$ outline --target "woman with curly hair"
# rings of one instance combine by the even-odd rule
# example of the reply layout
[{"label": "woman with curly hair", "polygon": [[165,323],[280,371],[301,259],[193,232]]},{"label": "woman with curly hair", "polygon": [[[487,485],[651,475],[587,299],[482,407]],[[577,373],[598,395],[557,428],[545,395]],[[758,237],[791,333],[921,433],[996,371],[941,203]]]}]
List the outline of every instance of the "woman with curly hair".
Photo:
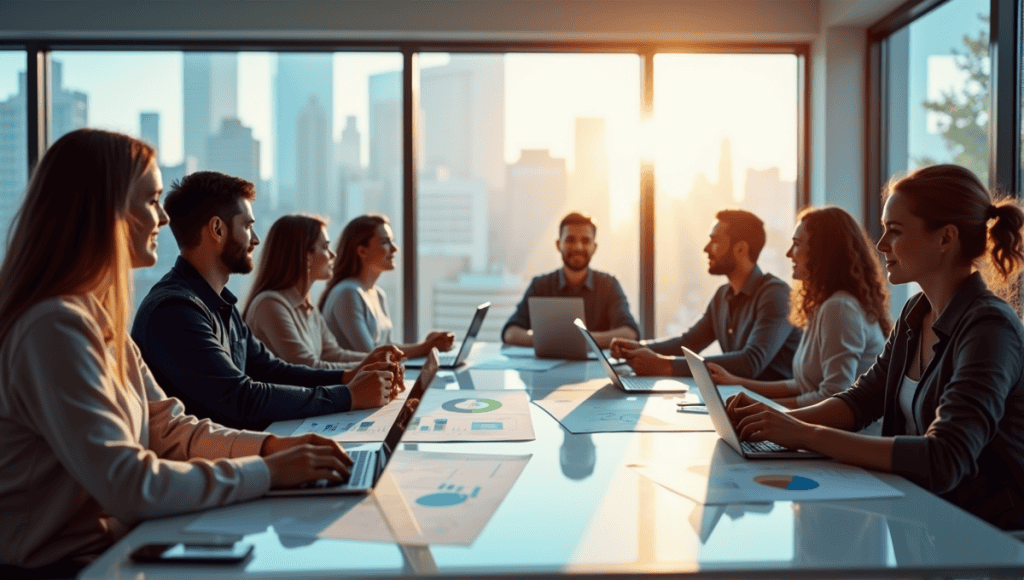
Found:
[{"label": "woman with curly hair", "polygon": [[863,228],[843,209],[836,207],[808,208],[799,215],[791,246],[786,255],[793,261],[793,284],[790,322],[805,329],[793,359],[793,379],[778,381],[761,381],[737,377],[712,362],[708,365],[714,379],[720,384],[737,384],[788,407],[797,408],[815,404],[849,387],[859,375],[867,370],[881,351],[890,328],[888,317],[888,294],[879,260]]},{"label": "woman with curly hair", "polygon": [[[883,253],[890,283],[918,283],[923,290],[908,301],[874,364],[847,390],[810,407],[780,413],[741,394],[729,400],[729,413],[742,440],[772,441],[787,448],[817,451],[841,462],[900,475],[1002,529],[1024,530],[1024,356],[1024,327],[1016,310],[988,288],[1004,289],[1017,284],[1024,259],[1024,211],[1015,199],[996,199],[971,171],[952,164],[923,167],[889,185],[882,215],[884,232],[876,247]],[[853,432],[882,417],[881,437]]]}]

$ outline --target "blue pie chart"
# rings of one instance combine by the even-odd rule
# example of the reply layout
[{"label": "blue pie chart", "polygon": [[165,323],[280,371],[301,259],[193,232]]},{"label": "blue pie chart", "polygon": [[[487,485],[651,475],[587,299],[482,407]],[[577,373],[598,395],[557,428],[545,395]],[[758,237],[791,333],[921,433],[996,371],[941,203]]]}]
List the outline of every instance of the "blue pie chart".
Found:
[{"label": "blue pie chart", "polygon": [[754,477],[754,481],[762,485],[790,491],[805,491],[814,489],[819,487],[819,483],[809,478],[793,475],[783,475],[762,475]]}]

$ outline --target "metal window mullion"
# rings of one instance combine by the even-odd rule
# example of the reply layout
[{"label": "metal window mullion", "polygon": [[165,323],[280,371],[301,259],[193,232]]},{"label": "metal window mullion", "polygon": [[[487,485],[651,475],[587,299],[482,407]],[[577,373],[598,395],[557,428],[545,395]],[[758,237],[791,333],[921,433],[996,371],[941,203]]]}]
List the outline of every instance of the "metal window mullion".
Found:
[{"label": "metal window mullion", "polygon": [[50,63],[50,52],[38,46],[29,46],[26,51],[26,92],[27,154],[29,175],[45,151],[50,139],[51,84]]},{"label": "metal window mullion", "polygon": [[419,84],[418,51],[407,47],[403,52],[402,97],[402,150],[403,218],[402,228],[404,241],[407,251],[403,252],[403,294],[402,298],[404,342],[409,343],[417,342],[417,317],[418,313],[417,294],[417,273],[416,228],[417,213],[416,208],[416,171],[418,151],[416,145],[418,133],[417,114],[419,99]]},{"label": "metal window mullion", "polygon": [[[651,338],[655,336],[655,183],[653,159],[641,158],[640,167],[640,201],[639,222],[640,280],[639,307],[641,338]],[[653,80],[654,70],[653,64],[654,52],[641,52],[641,123],[649,125],[652,121],[654,106]]]},{"label": "metal window mullion", "polygon": [[1021,123],[1020,95],[1021,73],[1020,35],[1021,18],[1019,0],[991,0],[990,37],[989,51],[991,67],[990,79],[991,103],[989,140],[990,144],[990,186],[997,187],[1002,191],[1017,195],[1019,187]]}]

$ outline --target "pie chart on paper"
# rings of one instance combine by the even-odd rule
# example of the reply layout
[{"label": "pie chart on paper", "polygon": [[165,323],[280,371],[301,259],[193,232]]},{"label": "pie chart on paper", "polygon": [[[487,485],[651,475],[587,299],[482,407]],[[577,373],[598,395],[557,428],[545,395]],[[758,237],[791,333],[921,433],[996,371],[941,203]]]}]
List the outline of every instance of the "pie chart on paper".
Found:
[{"label": "pie chart on paper", "polygon": [[789,491],[805,491],[814,489],[819,487],[819,483],[812,479],[800,476],[790,475],[760,475],[753,478],[756,483],[767,486]]}]

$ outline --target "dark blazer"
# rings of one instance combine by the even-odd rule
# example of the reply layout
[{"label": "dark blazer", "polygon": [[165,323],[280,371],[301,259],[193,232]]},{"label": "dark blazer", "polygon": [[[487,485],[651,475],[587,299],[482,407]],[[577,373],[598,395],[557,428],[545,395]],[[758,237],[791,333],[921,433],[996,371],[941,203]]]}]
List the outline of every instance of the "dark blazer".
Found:
[{"label": "dark blazer", "polygon": [[965,281],[932,327],[939,339],[934,349],[934,357],[921,378],[913,406],[915,420],[925,432],[920,436],[909,436],[898,395],[909,364],[915,364],[921,322],[932,307],[923,293],[910,298],[876,363],[846,392],[834,395],[849,404],[859,429],[883,416],[882,435],[895,437],[891,470],[1003,529],[1024,529],[1024,328],[1014,309],[987,289],[980,275],[975,273]]}]

